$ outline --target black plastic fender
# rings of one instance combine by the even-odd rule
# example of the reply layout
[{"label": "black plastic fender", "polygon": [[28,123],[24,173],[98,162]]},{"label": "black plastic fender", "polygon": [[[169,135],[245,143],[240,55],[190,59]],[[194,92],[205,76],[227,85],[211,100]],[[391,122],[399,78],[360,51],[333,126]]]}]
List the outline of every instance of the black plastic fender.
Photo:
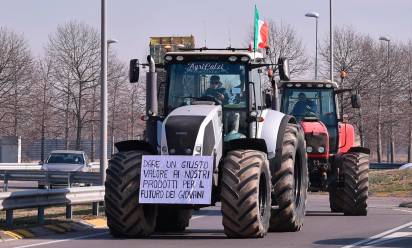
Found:
[{"label": "black plastic fender", "polygon": [[351,152],[363,153],[371,155],[370,154],[370,149],[365,147],[351,147],[348,151],[348,153]]},{"label": "black plastic fender", "polygon": [[241,138],[239,139],[231,140],[227,142],[226,141],[224,145],[225,149],[224,154],[232,150],[243,149],[249,149],[254,150],[261,151],[267,154],[268,153],[266,143],[264,139],[256,138]]},{"label": "black plastic fender", "polygon": [[146,151],[154,155],[158,154],[157,149],[152,146],[152,145],[145,141],[139,140],[125,140],[127,141],[123,141],[115,143],[115,146],[119,152],[129,151],[136,150],[141,150]]}]

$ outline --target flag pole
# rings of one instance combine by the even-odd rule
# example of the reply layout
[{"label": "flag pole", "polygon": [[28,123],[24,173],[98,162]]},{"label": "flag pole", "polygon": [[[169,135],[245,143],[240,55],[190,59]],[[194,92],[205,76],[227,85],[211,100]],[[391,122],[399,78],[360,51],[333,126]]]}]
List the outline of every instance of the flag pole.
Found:
[{"label": "flag pole", "polygon": [[256,51],[256,43],[255,45],[256,39],[256,12],[257,8],[255,3],[254,7],[253,16],[254,21],[253,23],[254,27],[253,44],[253,54],[255,59],[256,57],[255,53]]}]

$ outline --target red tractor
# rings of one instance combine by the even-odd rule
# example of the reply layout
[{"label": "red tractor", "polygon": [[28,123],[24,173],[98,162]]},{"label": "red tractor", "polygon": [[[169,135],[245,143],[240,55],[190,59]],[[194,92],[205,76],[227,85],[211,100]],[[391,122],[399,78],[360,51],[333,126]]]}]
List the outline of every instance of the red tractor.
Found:
[{"label": "red tractor", "polygon": [[[332,212],[342,212],[346,215],[367,215],[368,181],[369,159],[369,149],[355,145],[355,131],[353,125],[347,123],[338,110],[338,95],[353,91],[349,89],[339,89],[337,82],[325,81],[294,81],[288,80],[288,75],[283,75],[283,68],[279,69],[281,80],[277,85],[279,90],[280,107],[281,112],[292,115],[296,118],[303,130],[305,135],[309,174],[309,191],[329,191],[330,208]],[[360,108],[360,96],[352,93],[351,100],[352,108]]]}]

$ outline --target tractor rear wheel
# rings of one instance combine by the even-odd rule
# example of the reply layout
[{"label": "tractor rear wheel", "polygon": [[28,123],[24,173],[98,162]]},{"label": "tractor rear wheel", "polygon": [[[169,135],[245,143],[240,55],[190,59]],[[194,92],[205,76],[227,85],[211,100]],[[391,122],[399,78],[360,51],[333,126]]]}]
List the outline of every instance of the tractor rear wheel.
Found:
[{"label": "tractor rear wheel", "polygon": [[109,166],[106,172],[107,176],[105,184],[105,210],[107,218],[107,222],[111,233],[114,237],[125,238],[142,237],[149,236],[155,229],[157,214],[157,205],[140,205],[138,200],[140,183],[140,172],[142,156],[149,153],[142,151],[128,151],[126,152],[120,152],[113,155],[109,162]]},{"label": "tractor rear wheel", "polygon": [[342,155],[342,170],[344,183],[343,194],[343,198],[344,202],[343,207],[343,211],[345,215],[360,216],[367,216],[367,210],[368,188],[369,155],[364,153],[350,152]]},{"label": "tractor rear wheel", "polygon": [[282,153],[281,162],[275,170],[274,174],[272,177],[272,183],[274,191],[273,203],[278,206],[272,208],[270,223],[270,231],[287,232],[300,230],[303,224],[303,220],[305,215],[308,185],[308,172],[305,142],[303,132],[298,128],[296,124],[288,124],[283,137],[282,146]]},{"label": "tractor rear wheel", "polygon": [[222,220],[225,234],[230,238],[250,238],[263,237],[267,232],[269,225],[271,202],[271,179],[268,161],[265,153],[254,150],[233,150],[228,153],[224,160],[222,176],[221,200],[223,217]]},{"label": "tractor rear wheel", "polygon": [[158,206],[158,214],[157,218],[156,231],[165,232],[177,232],[184,231],[189,224],[189,222],[192,216],[192,209],[188,209],[180,208],[165,206]]}]

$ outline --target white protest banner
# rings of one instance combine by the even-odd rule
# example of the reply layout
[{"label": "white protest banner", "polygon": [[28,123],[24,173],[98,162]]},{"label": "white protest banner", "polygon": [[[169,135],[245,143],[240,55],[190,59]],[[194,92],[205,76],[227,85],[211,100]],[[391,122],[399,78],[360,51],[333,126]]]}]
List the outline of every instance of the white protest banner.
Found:
[{"label": "white protest banner", "polygon": [[213,173],[213,156],[191,156],[169,155],[144,155],[142,159],[139,196],[139,203],[146,203],[181,204],[211,204],[212,179]]}]

